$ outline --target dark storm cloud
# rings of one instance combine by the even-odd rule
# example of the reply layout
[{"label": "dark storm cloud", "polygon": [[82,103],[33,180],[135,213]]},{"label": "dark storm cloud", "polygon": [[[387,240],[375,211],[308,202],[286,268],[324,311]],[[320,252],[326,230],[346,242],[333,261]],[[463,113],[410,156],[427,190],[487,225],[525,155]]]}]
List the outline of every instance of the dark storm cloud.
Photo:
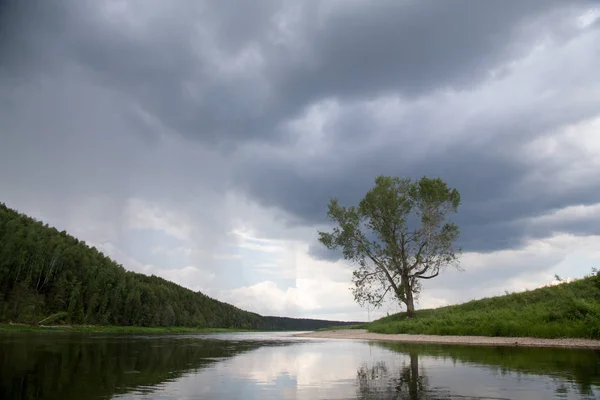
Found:
[{"label": "dark storm cloud", "polygon": [[292,65],[282,75],[282,85],[291,98],[297,97],[303,102],[329,96],[362,98],[383,93],[400,93],[405,96],[417,96],[429,91],[450,88],[472,87],[485,78],[490,67],[519,55],[535,37],[517,36],[524,24],[564,3],[557,1],[516,1],[476,2],[468,0],[432,2],[383,0],[375,3],[368,1],[352,1],[343,3],[306,33],[309,43],[309,59],[306,64]]},{"label": "dark storm cloud", "polygon": [[[375,3],[363,1],[323,3],[312,1],[302,3],[269,1],[239,2],[233,7],[223,2],[181,2],[169,7],[160,2],[135,3],[122,11],[109,3],[78,0],[63,2],[31,0],[13,4],[14,11],[11,19],[20,31],[11,47],[19,68],[35,65],[42,52],[47,59],[68,58],[93,72],[99,81],[124,93],[135,103],[177,132],[215,144],[230,145],[235,142],[261,138],[265,140],[281,139],[281,123],[301,112],[311,102],[325,97],[344,98],[364,98],[386,93],[415,96],[442,88],[470,87],[484,79],[490,67],[522,54],[537,37],[536,30],[517,36],[534,18],[574,6],[557,1],[470,2],[464,1],[429,3],[414,1],[383,1]],[[237,62],[253,64],[234,72],[225,71]]]},{"label": "dark storm cloud", "polygon": [[[248,37],[253,38],[270,14],[265,8],[270,2],[263,2],[263,7],[250,7],[250,3],[240,3],[232,10],[215,2],[216,7],[196,2],[183,2],[176,8],[160,2],[143,2],[127,9],[110,9],[119,3],[80,0],[54,1],[38,1],[7,2],[2,11],[3,34],[0,38],[2,57],[2,72],[13,79],[22,80],[64,69],[65,65],[83,67],[97,82],[126,96],[130,102],[156,118],[167,127],[214,142],[217,134],[226,134],[240,123],[229,111],[236,108],[243,109],[243,104],[235,104],[237,98],[248,99],[248,94],[238,96],[245,88],[229,76],[225,83],[217,79],[211,46],[219,52],[238,51]],[[217,35],[219,43],[202,43],[211,40],[211,35]],[[246,122],[250,123],[254,116],[247,114]],[[188,86],[199,94],[191,95]]]},{"label": "dark storm cloud", "polygon": [[[426,174],[440,176],[462,192],[464,202],[458,220],[462,228],[461,242],[466,250],[490,250],[519,246],[526,237],[545,234],[522,223],[526,216],[540,215],[565,206],[600,201],[598,180],[567,189],[550,181],[537,180],[525,188],[521,183],[540,165],[528,165],[521,150],[526,143],[552,129],[593,116],[597,111],[597,99],[577,96],[593,80],[599,65],[586,66],[585,61],[597,62],[598,42],[587,49],[588,59],[582,61],[579,74],[565,77],[550,66],[536,88],[551,94],[528,93],[530,99],[520,100],[521,92],[497,94],[496,108],[468,118],[469,108],[477,109],[479,100],[476,96],[449,115],[442,115],[451,102],[411,109],[416,104],[445,91],[468,92],[511,73],[510,63],[527,55],[537,44],[550,37],[556,43],[567,43],[580,34],[562,23],[593,3],[584,1],[451,1],[439,2],[403,1],[277,2],[273,1],[237,2],[234,7],[223,2],[140,2],[124,9],[110,8],[108,2],[76,0],[64,1],[3,2],[2,69],[5,77],[29,80],[44,76],[66,64],[108,90],[119,94],[131,119],[141,118],[130,109],[140,109],[174,132],[210,145],[241,147],[242,158],[230,161],[239,168],[232,182],[265,206],[273,206],[289,212],[302,224],[324,223],[327,200],[334,196],[349,204],[359,201],[378,174],[418,177]],[[328,147],[324,156],[311,156],[293,148],[294,138],[286,125],[324,99],[334,99],[341,105],[340,117],[326,126],[323,142]],[[360,103],[387,95],[403,99],[409,112],[391,126],[379,126],[374,115]],[[464,119],[464,125],[446,130],[442,120]],[[289,157],[275,155],[272,146],[290,147]],[[243,147],[249,143],[259,149],[246,154]]]},{"label": "dark storm cloud", "polygon": [[330,251],[320,243],[313,243],[309,245],[308,254],[312,257],[317,260],[332,261],[337,261],[343,259],[343,255],[341,251]]},{"label": "dark storm cloud", "polygon": [[[428,119],[437,118],[436,106],[407,114],[396,128],[399,134],[373,136],[382,143],[374,147],[370,135],[360,135],[364,124],[327,125],[331,132],[344,132],[345,141],[339,140],[323,152],[324,156],[297,163],[286,162],[284,157],[272,157],[267,153],[238,172],[238,183],[268,206],[278,206],[302,217],[300,221],[309,224],[325,223],[326,219],[326,206],[330,197],[337,197],[345,204],[356,204],[373,183],[374,176],[385,174],[418,178],[424,175],[441,177],[462,193],[463,204],[456,219],[462,229],[460,244],[466,251],[486,251],[519,247],[525,239],[545,237],[552,233],[552,228],[536,229],[526,224],[525,218],[542,215],[570,205],[600,203],[600,180],[584,179],[569,183],[555,178],[563,171],[575,168],[584,157],[565,146],[558,155],[566,160],[548,165],[529,161],[539,156],[530,145],[532,140],[547,138],[556,128],[598,115],[597,98],[584,99],[574,87],[560,89],[555,96],[531,106],[512,106],[513,98],[499,95],[495,100],[503,111],[498,115],[483,114],[467,124],[460,124],[460,131],[455,131],[450,123],[447,128],[428,123]],[[336,259],[336,254],[329,254],[314,243],[310,251],[315,258]],[[585,88],[587,82],[594,82],[595,74],[584,74],[578,84]],[[564,82],[556,81],[547,84],[559,89]],[[349,119],[356,118],[357,112],[351,109]],[[377,121],[371,121],[372,129],[377,130]],[[572,224],[567,232],[577,232]],[[342,160],[341,165],[335,165],[336,160]],[[454,116],[460,120],[461,113]],[[408,135],[402,132],[415,132]]]}]

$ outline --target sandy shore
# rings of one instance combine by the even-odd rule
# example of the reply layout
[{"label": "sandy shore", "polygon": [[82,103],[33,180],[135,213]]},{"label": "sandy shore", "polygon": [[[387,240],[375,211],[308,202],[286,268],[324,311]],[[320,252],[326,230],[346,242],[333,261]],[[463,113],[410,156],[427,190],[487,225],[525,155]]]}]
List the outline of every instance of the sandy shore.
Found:
[{"label": "sandy shore", "polygon": [[371,333],[361,329],[346,329],[342,330],[321,331],[297,334],[298,337],[318,338],[375,340],[414,343],[460,344],[465,345],[511,346],[534,347],[554,347],[577,348],[600,348],[600,340],[580,339],[546,339],[519,337],[496,337],[474,336],[450,336],[428,335],[392,334],[385,334]]}]

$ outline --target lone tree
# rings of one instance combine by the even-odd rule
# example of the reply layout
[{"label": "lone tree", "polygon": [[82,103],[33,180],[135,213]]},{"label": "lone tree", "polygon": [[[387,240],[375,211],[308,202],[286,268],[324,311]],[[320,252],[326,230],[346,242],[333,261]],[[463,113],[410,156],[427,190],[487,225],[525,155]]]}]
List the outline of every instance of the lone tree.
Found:
[{"label": "lone tree", "polygon": [[331,250],[341,249],[345,259],[354,261],[360,267],[353,272],[353,292],[355,300],[362,305],[368,302],[378,308],[389,292],[400,302],[406,304],[408,316],[414,316],[414,300],[422,290],[420,279],[431,279],[437,276],[442,268],[450,266],[460,268],[458,259],[461,250],[453,245],[459,234],[459,227],[447,218],[448,213],[456,213],[460,202],[460,193],[455,189],[451,189],[440,178],[432,179],[424,177],[416,181],[396,177],[380,176],[375,179],[375,185],[357,206],[345,207],[340,205],[338,199],[330,199],[328,217],[337,225],[331,233],[319,232],[319,241]]}]

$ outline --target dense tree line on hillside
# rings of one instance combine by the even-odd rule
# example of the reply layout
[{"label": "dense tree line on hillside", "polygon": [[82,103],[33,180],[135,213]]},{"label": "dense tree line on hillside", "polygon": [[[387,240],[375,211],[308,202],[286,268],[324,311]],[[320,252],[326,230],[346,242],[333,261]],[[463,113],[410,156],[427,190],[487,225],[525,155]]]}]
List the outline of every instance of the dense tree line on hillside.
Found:
[{"label": "dense tree line on hillside", "polygon": [[347,322],[329,321],[314,319],[293,318],[287,317],[267,316],[263,316],[264,324],[263,326],[265,330],[292,330],[309,331],[331,326],[340,325],[360,324],[360,322]]},{"label": "dense tree line on hillside", "polygon": [[11,209],[0,203],[0,321],[37,323],[45,319],[47,324],[53,319],[72,324],[211,327],[220,327],[250,329],[288,329],[309,330],[327,326],[345,324],[340,322],[294,319],[275,317],[264,317],[216,300],[199,292],[195,292],[156,276],[148,276],[126,270],[96,249],[66,233]]}]

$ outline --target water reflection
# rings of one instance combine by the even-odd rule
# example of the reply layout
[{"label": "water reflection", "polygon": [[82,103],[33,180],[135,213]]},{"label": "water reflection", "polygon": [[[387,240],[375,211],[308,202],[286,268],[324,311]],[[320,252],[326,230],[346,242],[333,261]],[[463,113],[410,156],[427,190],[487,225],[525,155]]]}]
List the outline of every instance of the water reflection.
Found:
[{"label": "water reflection", "polygon": [[187,335],[124,337],[120,336],[56,335],[0,335],[0,399],[86,399],[90,398],[149,399],[380,399],[483,399],[594,398],[600,394],[600,352],[584,350],[505,348],[397,344],[342,340],[301,340],[286,334]]},{"label": "water reflection", "polygon": [[361,399],[459,399],[558,398],[596,399],[599,394],[600,376],[600,352],[587,350],[531,348],[484,347],[400,344],[395,343],[373,343],[369,345],[390,350],[399,355],[401,362],[391,359],[362,364],[357,371],[357,397]]},{"label": "water reflection", "polygon": [[419,358],[417,352],[411,351],[409,354],[409,363],[404,363],[397,371],[391,370],[386,361],[378,361],[373,365],[364,364],[358,369],[357,373],[358,399],[384,398],[389,399],[421,399],[424,394],[427,393],[428,380],[424,373],[419,370]]},{"label": "water reflection", "polygon": [[116,394],[129,392],[136,390],[147,393],[176,380],[188,372],[200,373],[201,369],[211,364],[249,350],[259,347],[260,343],[252,342],[233,343],[214,340],[201,340],[178,337],[145,337],[70,335],[57,334],[43,335],[22,334],[18,335],[0,335],[0,399],[71,399],[110,398]]}]

